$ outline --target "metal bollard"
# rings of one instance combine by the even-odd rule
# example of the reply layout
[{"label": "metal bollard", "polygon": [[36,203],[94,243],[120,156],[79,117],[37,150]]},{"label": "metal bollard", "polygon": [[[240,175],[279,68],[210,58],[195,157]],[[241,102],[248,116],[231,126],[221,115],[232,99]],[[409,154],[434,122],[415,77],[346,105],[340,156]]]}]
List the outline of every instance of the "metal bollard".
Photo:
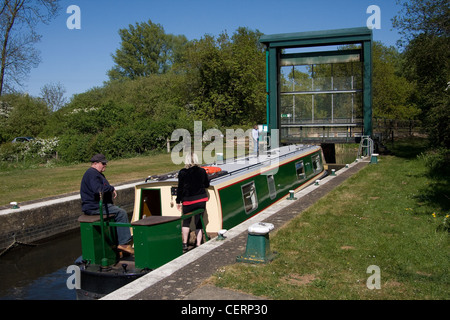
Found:
[{"label": "metal bollard", "polygon": [[298,199],[294,196],[295,194],[295,190],[289,190],[289,197],[285,198],[288,200],[296,200]]},{"label": "metal bollard", "polygon": [[270,245],[269,232],[274,229],[273,224],[260,222],[252,225],[248,228],[248,233],[246,249],[244,255],[238,256],[236,260],[237,262],[254,263],[266,263],[272,261],[275,257],[277,253],[270,252]]},{"label": "metal bollard", "polygon": [[371,158],[370,163],[373,164],[377,164],[378,162],[378,157],[379,155],[375,153],[374,152],[371,156]]}]

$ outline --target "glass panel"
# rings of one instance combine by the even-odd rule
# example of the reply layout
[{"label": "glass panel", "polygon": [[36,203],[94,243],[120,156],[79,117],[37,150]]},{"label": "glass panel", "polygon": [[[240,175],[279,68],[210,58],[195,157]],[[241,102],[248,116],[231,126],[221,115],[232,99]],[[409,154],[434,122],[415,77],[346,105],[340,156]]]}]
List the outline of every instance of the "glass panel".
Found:
[{"label": "glass panel", "polygon": [[353,89],[362,90],[363,88],[363,74],[362,70],[363,64],[362,62],[358,62],[356,63],[352,63],[353,73]]},{"label": "glass panel", "polygon": [[292,90],[292,76],[291,78],[292,70],[292,66],[284,66],[280,67],[280,91],[283,92],[291,92]]},{"label": "glass panel", "polygon": [[281,107],[280,105],[281,120],[281,124],[288,124],[293,122],[293,116],[295,111],[293,108],[293,99],[294,95],[281,95],[280,97]]},{"label": "glass panel", "polygon": [[243,186],[242,187],[242,192],[244,204],[245,209],[246,213],[249,213],[258,207],[258,205],[255,186],[254,181]]},{"label": "glass panel", "polygon": [[267,179],[268,187],[269,191],[270,199],[274,199],[276,197],[277,193],[276,187],[275,185],[274,176],[272,175],[267,175]]},{"label": "glass panel", "polygon": [[353,110],[353,117],[354,121],[352,122],[356,122],[356,120],[362,121],[363,119],[363,96],[362,92],[358,92],[353,94],[354,107]]},{"label": "glass panel", "polygon": [[331,110],[332,98],[331,94],[319,94],[321,95],[316,95],[314,98],[314,121],[320,122],[324,122],[331,121]]},{"label": "glass panel", "polygon": [[354,98],[352,102],[353,94],[337,94],[335,95],[334,96],[334,122],[337,123],[350,123],[352,118],[352,109],[354,105]]},{"label": "glass panel", "polygon": [[358,62],[352,62],[350,63],[318,64],[312,65],[288,66],[284,66],[280,67],[280,78],[281,92],[303,92],[314,91],[318,92],[322,91],[341,90],[362,90],[362,63]]},{"label": "glass panel", "polygon": [[331,90],[331,64],[322,64],[318,65],[313,65],[313,78],[314,82],[313,91],[327,91]]},{"label": "glass panel", "polygon": [[310,65],[304,65],[302,66],[295,66],[294,71],[295,87],[294,85],[295,91],[311,91],[312,89],[311,84],[312,86],[312,69]]},{"label": "glass panel", "polygon": [[320,161],[320,157],[319,155],[315,155],[313,156],[312,157],[312,161],[313,169],[315,173],[321,171],[322,169],[322,167]]},{"label": "glass panel", "polygon": [[298,121],[296,122],[305,123],[311,122],[312,118],[312,106],[313,96],[311,95],[297,95],[296,98],[296,106],[298,109],[298,113],[296,114]]},{"label": "glass panel", "polygon": [[298,180],[302,180],[306,178],[304,167],[303,161],[300,161],[295,163],[297,178]]}]

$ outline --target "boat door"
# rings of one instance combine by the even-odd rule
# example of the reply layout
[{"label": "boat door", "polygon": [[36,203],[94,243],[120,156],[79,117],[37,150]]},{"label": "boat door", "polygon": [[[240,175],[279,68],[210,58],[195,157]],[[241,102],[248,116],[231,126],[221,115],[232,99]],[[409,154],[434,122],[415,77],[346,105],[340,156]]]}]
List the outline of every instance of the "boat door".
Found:
[{"label": "boat door", "polygon": [[141,189],[141,199],[140,208],[139,219],[143,219],[144,217],[155,216],[162,216],[161,201],[161,189]]}]

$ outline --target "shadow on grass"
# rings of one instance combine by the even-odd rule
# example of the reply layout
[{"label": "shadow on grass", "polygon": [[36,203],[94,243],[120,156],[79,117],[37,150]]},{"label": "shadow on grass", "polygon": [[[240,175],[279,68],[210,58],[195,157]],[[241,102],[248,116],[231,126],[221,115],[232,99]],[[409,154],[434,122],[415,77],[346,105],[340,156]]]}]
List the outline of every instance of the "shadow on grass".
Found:
[{"label": "shadow on grass", "polygon": [[[419,190],[419,195],[415,197],[419,204],[424,205],[429,208],[436,208],[437,211],[448,213],[450,210],[450,193],[449,195],[450,185],[448,181],[449,176],[447,179],[442,179],[436,180],[428,186]],[[430,214],[433,212],[423,212],[426,214]]]},{"label": "shadow on grass", "polygon": [[413,138],[409,138],[400,140],[393,142],[388,143],[387,146],[394,156],[409,159],[414,159],[419,155],[424,152],[429,148],[427,139],[423,138],[411,137]]},{"label": "shadow on grass", "polygon": [[418,203],[425,210],[419,214],[431,214],[434,212],[428,212],[436,210],[447,213],[450,211],[450,165],[445,165],[432,168],[427,166],[427,158],[426,154],[432,154],[427,139],[414,137],[396,141],[388,146],[394,156],[410,160],[420,159],[422,165],[427,169],[426,176],[430,181],[427,187],[419,189],[418,195],[415,197]]}]

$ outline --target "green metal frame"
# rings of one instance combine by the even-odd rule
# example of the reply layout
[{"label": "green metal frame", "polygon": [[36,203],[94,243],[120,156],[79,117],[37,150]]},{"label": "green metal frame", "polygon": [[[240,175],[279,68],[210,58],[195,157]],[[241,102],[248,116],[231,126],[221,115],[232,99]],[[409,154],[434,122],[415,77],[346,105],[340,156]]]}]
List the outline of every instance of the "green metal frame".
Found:
[{"label": "green metal frame", "polygon": [[[365,27],[357,28],[341,29],[320,31],[264,35],[260,38],[260,42],[266,45],[266,80],[267,102],[267,116],[268,132],[274,129],[281,129],[280,122],[280,68],[283,50],[290,48],[297,48],[321,46],[351,44],[361,44],[360,56],[363,62],[363,93],[364,135],[368,136],[372,136],[372,30]],[[300,57],[304,58],[307,56],[318,58],[316,53],[311,53],[292,55],[292,57]],[[345,53],[348,57],[355,54],[355,50],[350,50]],[[336,52],[330,52],[329,55],[336,54]],[[283,59],[288,56],[283,54]]]},{"label": "green metal frame", "polygon": [[181,220],[177,217],[177,219],[159,224],[148,226],[133,225],[133,235],[135,255],[135,264],[136,268],[142,268],[155,269],[176,258],[182,254]]},{"label": "green metal frame", "polygon": [[90,263],[100,265],[103,267],[113,264],[117,259],[117,253],[115,249],[117,242],[117,233],[115,228],[113,228],[114,223],[109,221],[106,217],[103,217],[102,202],[100,200],[100,221],[94,222],[80,222],[80,228],[82,251],[82,256],[84,260],[90,261]]},{"label": "green metal frame", "polygon": [[[151,225],[140,225],[133,223],[119,223],[111,221],[102,215],[104,210],[100,209],[100,221],[80,223],[82,250],[83,259],[88,260],[92,264],[100,265],[106,267],[116,263],[118,258],[117,249],[117,238],[116,227],[124,227],[133,228],[133,232],[135,255],[135,264],[137,268],[142,268],[155,269],[176,258],[182,254],[182,248],[181,225],[183,220],[199,214],[206,241],[209,241],[206,231],[206,227],[202,215],[204,209],[198,209],[189,214],[160,223]],[[102,203],[100,200],[100,208],[102,208]]]},{"label": "green metal frame", "polygon": [[183,220],[194,216],[200,214],[203,231],[207,241],[209,240],[206,234],[206,231],[202,216],[204,209],[197,209],[191,213],[180,217],[174,217],[174,219],[169,221],[149,226],[132,224],[133,230],[134,247],[135,253],[135,264],[137,268],[142,268],[155,269],[165,264],[182,255],[183,251],[182,246],[181,226]]}]

